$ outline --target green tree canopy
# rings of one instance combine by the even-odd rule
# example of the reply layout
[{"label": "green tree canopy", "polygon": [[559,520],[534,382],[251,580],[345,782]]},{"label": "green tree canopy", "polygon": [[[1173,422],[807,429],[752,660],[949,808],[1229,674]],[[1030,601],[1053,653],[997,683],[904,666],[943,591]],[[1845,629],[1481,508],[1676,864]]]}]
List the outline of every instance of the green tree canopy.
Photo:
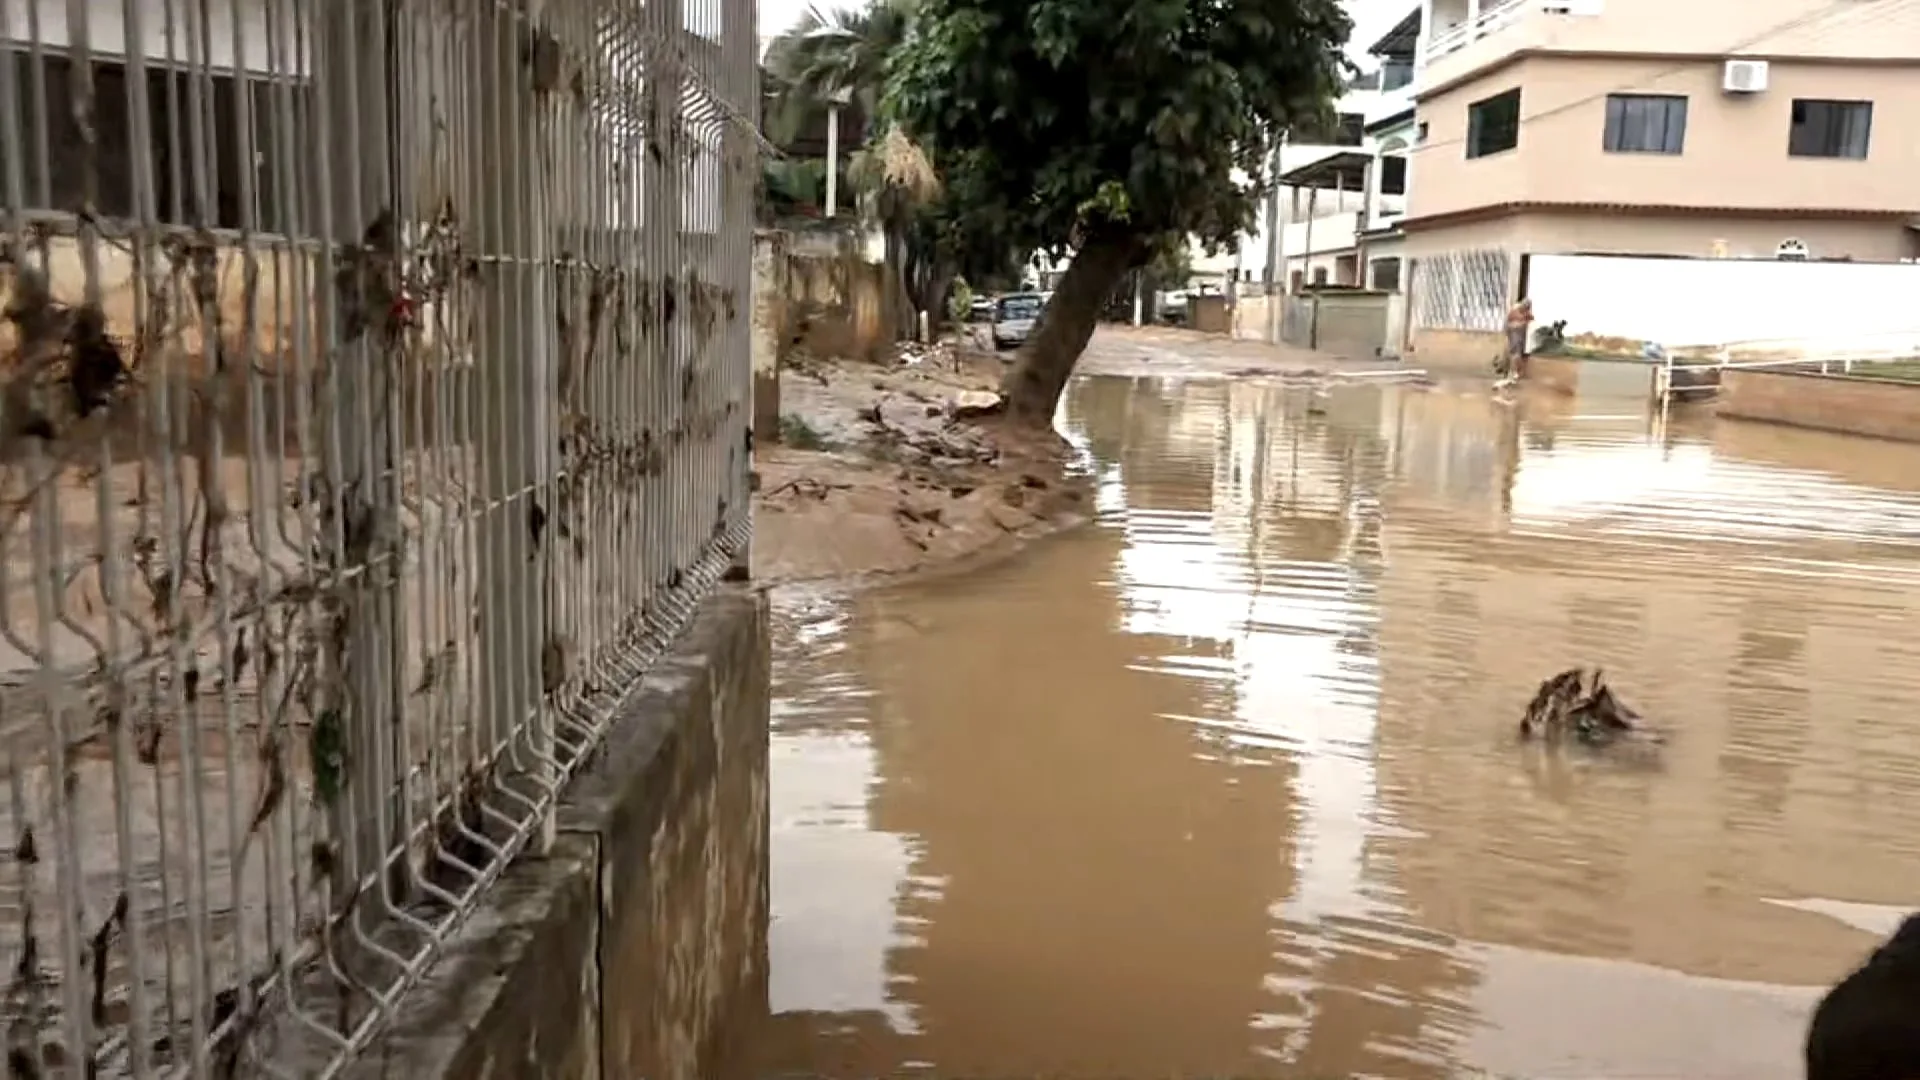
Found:
[{"label": "green tree canopy", "polygon": [[1046,423],[1092,331],[1100,307],[1123,273],[1146,262],[1169,237],[1195,235],[1208,244],[1228,244],[1253,225],[1273,135],[1290,127],[1323,122],[1348,70],[1341,52],[1352,27],[1338,0],[916,0],[911,30],[889,63],[885,108],[933,157],[955,207],[977,227],[1028,249],[1072,250],[1072,261],[1039,328],[1008,378],[1012,410],[1030,420]]}]

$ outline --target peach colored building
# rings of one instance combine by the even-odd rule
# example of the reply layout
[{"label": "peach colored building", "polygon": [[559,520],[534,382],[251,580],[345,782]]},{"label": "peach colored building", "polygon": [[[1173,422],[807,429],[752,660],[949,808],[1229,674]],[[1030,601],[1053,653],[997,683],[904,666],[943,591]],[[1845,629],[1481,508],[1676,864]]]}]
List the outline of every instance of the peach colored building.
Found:
[{"label": "peach colored building", "polygon": [[1411,158],[1405,253],[1411,258],[1409,340],[1422,363],[1481,366],[1499,351],[1505,308],[1524,291],[1524,255],[1537,252],[1894,261],[1920,254],[1920,93],[1920,0],[1423,0],[1416,94],[1418,134]]}]

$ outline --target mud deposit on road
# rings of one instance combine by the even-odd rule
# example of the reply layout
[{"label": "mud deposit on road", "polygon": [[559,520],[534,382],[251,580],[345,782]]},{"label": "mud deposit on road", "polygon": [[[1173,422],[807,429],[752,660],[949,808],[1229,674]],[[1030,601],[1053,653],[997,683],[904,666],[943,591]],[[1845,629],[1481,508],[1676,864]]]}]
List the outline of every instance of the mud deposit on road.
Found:
[{"label": "mud deposit on road", "polygon": [[996,387],[1003,365],[995,355],[943,349],[911,354],[912,362],[871,364],[801,358],[782,372],[782,440],[757,451],[753,577],[771,584],[907,573],[1011,548],[1024,540],[1081,520],[1087,509],[1084,477],[1074,476],[1072,448],[1057,436],[1009,428],[996,416],[967,417],[969,398]]}]

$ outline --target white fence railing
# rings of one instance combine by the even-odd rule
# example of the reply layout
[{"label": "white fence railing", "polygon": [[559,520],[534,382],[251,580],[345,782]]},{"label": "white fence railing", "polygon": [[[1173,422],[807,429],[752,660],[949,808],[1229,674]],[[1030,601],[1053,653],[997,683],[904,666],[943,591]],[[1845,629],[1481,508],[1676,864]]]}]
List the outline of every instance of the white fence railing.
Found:
[{"label": "white fence railing", "polygon": [[1460,50],[1476,40],[1494,33],[1515,22],[1528,11],[1540,7],[1539,0],[1501,0],[1495,3],[1487,4],[1474,16],[1435,32],[1427,43],[1426,57],[1429,61]]},{"label": "white fence railing", "polygon": [[1778,356],[1735,361],[1727,351],[1708,358],[1680,359],[1671,354],[1665,356],[1655,378],[1655,394],[1662,400],[1678,399],[1689,400],[1710,396],[1718,391],[1721,375],[1728,371],[1754,370],[1874,376],[1874,368],[1892,364],[1920,364],[1920,350],[1902,352],[1829,353],[1818,355]]}]

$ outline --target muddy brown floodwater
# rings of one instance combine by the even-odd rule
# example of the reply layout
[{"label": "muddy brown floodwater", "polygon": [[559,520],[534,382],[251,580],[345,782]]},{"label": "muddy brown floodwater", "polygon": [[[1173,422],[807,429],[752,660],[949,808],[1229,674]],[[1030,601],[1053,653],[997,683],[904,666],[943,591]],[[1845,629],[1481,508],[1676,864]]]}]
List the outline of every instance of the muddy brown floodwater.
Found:
[{"label": "muddy brown floodwater", "polygon": [[[769,1075],[1143,1077],[1264,1076],[1793,1077],[1809,1005],[1920,893],[1920,449],[1781,429],[1649,418],[1638,401],[1497,401],[1447,389],[1344,385],[1324,392],[1259,380],[1089,379],[1075,385],[1062,421],[1096,479],[1098,520],[980,573],[848,596],[792,591],[778,596]],[[1577,663],[1605,665],[1616,688],[1674,735],[1659,762],[1626,762],[1519,746],[1516,719],[1538,679]]]}]

